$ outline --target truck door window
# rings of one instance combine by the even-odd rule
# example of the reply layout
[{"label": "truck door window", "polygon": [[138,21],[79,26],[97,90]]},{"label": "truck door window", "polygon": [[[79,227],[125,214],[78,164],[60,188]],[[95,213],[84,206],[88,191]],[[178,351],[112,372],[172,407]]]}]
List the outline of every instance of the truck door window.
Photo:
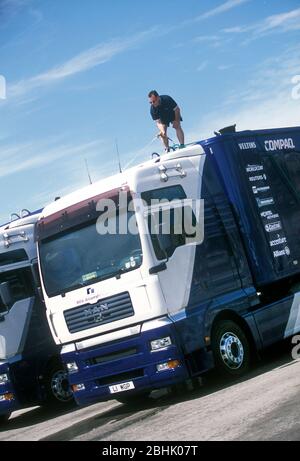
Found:
[{"label": "truck door window", "polygon": [[186,239],[194,237],[196,224],[196,218],[192,209],[190,206],[180,206],[178,207],[171,207],[167,209],[161,209],[157,211],[152,211],[148,216],[148,227],[155,254],[158,260],[162,260],[171,257],[176,249],[177,248],[186,244]]},{"label": "truck door window", "polygon": [[[13,297],[14,303],[23,299],[29,298],[34,295],[34,290],[31,271],[29,267],[24,269],[22,269],[6,272],[0,274],[0,283],[9,282]],[[1,300],[0,307],[1,312],[7,311],[7,307],[3,305]]]},{"label": "truck door window", "polygon": [[[185,245],[187,237],[194,237],[193,229],[196,225],[196,219],[191,206],[185,206],[183,200],[187,198],[185,191],[180,185],[176,185],[142,192],[141,197],[149,207],[148,223],[148,227],[155,254],[158,260],[162,260],[172,256],[176,248]],[[155,210],[150,209],[152,204]],[[161,209],[158,202],[162,203]]]},{"label": "truck door window", "polygon": [[4,266],[10,264],[26,261],[28,260],[28,256],[25,250],[24,249],[20,249],[18,250],[13,250],[0,254],[0,266]]}]

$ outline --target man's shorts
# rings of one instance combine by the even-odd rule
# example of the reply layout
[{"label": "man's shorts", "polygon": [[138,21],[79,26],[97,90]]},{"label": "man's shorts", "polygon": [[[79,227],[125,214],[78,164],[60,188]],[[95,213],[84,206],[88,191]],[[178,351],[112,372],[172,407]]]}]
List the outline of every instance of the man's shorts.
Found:
[{"label": "man's shorts", "polygon": [[[174,115],[173,119],[163,120],[161,120],[161,122],[162,124],[167,126],[168,128],[171,122],[172,124],[175,120],[175,112]],[[180,121],[183,121],[182,117],[180,117]]]}]

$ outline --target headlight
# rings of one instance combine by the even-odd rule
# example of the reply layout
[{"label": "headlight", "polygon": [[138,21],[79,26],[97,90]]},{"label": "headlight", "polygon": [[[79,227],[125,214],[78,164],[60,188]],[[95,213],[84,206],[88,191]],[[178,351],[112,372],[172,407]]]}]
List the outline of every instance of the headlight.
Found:
[{"label": "headlight", "polygon": [[9,378],[7,374],[1,374],[0,377],[0,385],[2,385],[6,384],[9,380]]},{"label": "headlight", "polygon": [[156,351],[160,349],[165,348],[171,345],[172,343],[170,336],[163,338],[151,341],[151,349],[152,351]]},{"label": "headlight", "polygon": [[80,391],[85,390],[85,385],[82,383],[78,384],[76,384],[71,386],[73,392],[76,392]]},{"label": "headlight", "polygon": [[6,393],[2,395],[0,395],[0,401],[11,401],[15,399],[13,398],[15,398],[13,393]]},{"label": "headlight", "polygon": [[179,360],[170,360],[170,361],[163,363],[157,365],[156,368],[158,372],[163,371],[169,370],[173,370],[181,365]]},{"label": "headlight", "polygon": [[67,369],[69,374],[74,373],[78,371],[78,367],[76,363],[77,362],[70,362],[66,364]]}]

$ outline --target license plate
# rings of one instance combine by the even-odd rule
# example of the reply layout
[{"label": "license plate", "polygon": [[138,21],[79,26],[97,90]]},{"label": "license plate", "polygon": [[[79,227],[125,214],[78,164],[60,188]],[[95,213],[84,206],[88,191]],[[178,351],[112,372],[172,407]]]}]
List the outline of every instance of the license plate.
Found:
[{"label": "license plate", "polygon": [[111,386],[109,386],[109,389],[111,394],[121,392],[127,391],[135,388],[134,384],[131,380],[130,382],[127,382]]}]

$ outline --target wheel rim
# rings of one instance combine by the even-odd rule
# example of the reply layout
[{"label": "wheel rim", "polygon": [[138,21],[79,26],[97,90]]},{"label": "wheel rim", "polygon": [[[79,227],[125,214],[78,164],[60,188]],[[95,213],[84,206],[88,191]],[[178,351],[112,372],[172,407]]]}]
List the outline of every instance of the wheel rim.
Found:
[{"label": "wheel rim", "polygon": [[226,332],[220,339],[220,354],[222,359],[226,366],[232,370],[238,369],[242,366],[244,359],[244,348],[242,343],[238,337],[234,333],[230,332]]},{"label": "wheel rim", "polygon": [[65,402],[69,401],[72,399],[72,395],[69,384],[67,376],[67,373],[61,370],[55,372],[52,376],[51,383],[51,390],[54,396],[58,401]]}]

